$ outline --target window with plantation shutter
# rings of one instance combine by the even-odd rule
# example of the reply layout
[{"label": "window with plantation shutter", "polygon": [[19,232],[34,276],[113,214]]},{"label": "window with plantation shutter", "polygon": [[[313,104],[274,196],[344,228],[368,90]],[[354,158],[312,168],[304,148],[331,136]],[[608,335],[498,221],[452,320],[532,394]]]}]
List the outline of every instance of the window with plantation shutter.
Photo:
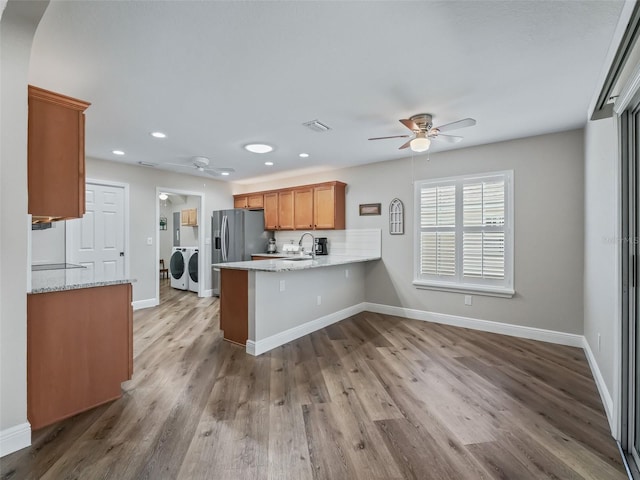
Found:
[{"label": "window with plantation shutter", "polygon": [[513,171],[476,175],[416,182],[416,262],[414,284],[419,287],[502,296],[513,296]]}]

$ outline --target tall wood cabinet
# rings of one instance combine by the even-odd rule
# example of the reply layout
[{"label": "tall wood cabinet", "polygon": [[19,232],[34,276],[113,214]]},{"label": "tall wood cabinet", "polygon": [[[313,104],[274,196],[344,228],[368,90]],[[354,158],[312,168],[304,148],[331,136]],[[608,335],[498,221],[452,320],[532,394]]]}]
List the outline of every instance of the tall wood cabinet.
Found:
[{"label": "tall wood cabinet", "polygon": [[28,212],[32,214],[33,221],[48,221],[82,217],[85,211],[85,146],[84,142],[85,124],[84,111],[89,107],[90,103],[62,95],[29,85],[28,92]]}]

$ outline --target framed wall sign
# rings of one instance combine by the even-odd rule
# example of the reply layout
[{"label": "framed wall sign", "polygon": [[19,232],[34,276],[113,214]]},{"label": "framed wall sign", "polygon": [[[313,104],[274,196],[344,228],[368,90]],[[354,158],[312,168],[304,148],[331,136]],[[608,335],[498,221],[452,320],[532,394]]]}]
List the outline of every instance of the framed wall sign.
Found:
[{"label": "framed wall sign", "polygon": [[396,198],[391,201],[389,208],[389,230],[391,235],[400,235],[404,234],[404,208],[403,204],[401,200]]},{"label": "framed wall sign", "polygon": [[381,204],[379,203],[373,203],[371,204],[360,204],[359,207],[359,215],[361,216],[372,215],[381,215]]}]

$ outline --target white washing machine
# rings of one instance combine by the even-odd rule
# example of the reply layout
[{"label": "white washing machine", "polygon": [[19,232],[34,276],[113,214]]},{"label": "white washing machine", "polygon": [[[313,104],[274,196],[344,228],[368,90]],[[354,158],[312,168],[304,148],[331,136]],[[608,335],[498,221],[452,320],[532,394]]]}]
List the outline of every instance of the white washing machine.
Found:
[{"label": "white washing machine", "polygon": [[173,247],[169,265],[170,281],[171,287],[183,290],[188,290],[188,271],[187,264],[188,260],[187,255],[187,249],[183,247]]},{"label": "white washing machine", "polygon": [[198,260],[199,256],[198,252],[198,248],[192,247],[188,249],[190,254],[188,262],[188,267],[189,287],[188,285],[189,290],[197,293],[199,284]]}]

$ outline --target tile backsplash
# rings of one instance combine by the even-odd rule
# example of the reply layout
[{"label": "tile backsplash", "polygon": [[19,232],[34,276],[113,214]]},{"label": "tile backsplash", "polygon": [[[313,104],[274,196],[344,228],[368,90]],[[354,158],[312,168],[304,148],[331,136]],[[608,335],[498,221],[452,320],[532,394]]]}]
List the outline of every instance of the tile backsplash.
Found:
[{"label": "tile backsplash", "polygon": [[[326,237],[328,240],[328,254],[335,255],[374,256],[381,256],[381,229],[348,229],[346,230],[318,230],[310,231],[314,237]],[[282,246],[293,241],[296,245],[305,231],[276,231],[275,235],[278,251],[282,251]],[[306,235],[302,243],[306,250],[311,249],[311,238]]]}]

